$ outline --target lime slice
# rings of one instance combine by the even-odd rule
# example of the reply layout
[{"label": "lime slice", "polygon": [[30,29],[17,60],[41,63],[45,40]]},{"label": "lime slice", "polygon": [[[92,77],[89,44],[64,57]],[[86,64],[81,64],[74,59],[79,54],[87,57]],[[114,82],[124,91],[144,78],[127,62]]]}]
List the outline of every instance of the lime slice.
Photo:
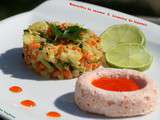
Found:
[{"label": "lime slice", "polygon": [[139,44],[144,46],[145,45],[145,41],[146,39],[143,33],[140,29],[135,26],[126,24],[122,24],[118,25],[114,25],[110,27],[100,35],[100,36],[102,40],[102,47],[104,51],[106,51],[110,50],[110,49],[115,47],[119,44],[124,43],[132,43]]},{"label": "lime slice", "polygon": [[105,56],[106,54],[106,59],[109,64],[110,65],[114,67],[122,68],[126,68],[131,69],[140,70],[142,71],[150,67],[153,58],[152,57],[144,47],[144,46],[137,44],[119,44],[118,46],[107,52],[106,52]]}]

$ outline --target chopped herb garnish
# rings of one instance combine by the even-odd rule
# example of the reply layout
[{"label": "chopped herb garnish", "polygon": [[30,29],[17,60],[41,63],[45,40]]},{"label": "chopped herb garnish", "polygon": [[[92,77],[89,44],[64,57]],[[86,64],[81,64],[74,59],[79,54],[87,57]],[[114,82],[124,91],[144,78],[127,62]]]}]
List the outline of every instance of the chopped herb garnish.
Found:
[{"label": "chopped herb garnish", "polygon": [[63,36],[63,31],[60,30],[62,29],[58,28],[60,27],[54,24],[51,24],[51,29],[55,36],[54,42],[55,41],[57,41],[57,39]]},{"label": "chopped herb garnish", "polygon": [[52,62],[47,62],[52,66],[54,66]]},{"label": "chopped herb garnish", "polygon": [[40,47],[39,50],[43,50],[43,47]]},{"label": "chopped herb garnish", "polygon": [[83,44],[81,42],[79,45],[80,48],[83,48]]},{"label": "chopped herb garnish", "polygon": [[81,40],[81,32],[85,32],[87,30],[78,26],[70,26],[72,27],[67,27],[69,28],[65,30],[63,34],[63,37],[68,39],[75,43],[79,43]]},{"label": "chopped herb garnish", "polygon": [[40,37],[46,38],[46,36],[44,32],[39,32]]},{"label": "chopped herb garnish", "polygon": [[53,43],[53,40],[49,38],[46,38],[46,42],[49,43]]},{"label": "chopped herb garnish", "polygon": [[24,31],[25,34],[25,32],[29,32],[28,28],[27,30],[26,28]]},{"label": "chopped herb garnish", "polygon": [[81,34],[82,32],[86,32],[87,30],[77,25],[71,26],[64,30],[61,30],[59,26],[54,24],[52,24],[50,25],[52,32],[52,33],[54,37],[54,40],[52,37],[51,41],[52,39],[52,43],[60,42],[62,39],[65,43],[65,41],[68,42],[72,42],[76,44],[81,42]]},{"label": "chopped herb garnish", "polygon": [[65,62],[63,63],[62,63],[64,67],[65,68],[69,67],[70,63],[69,62]]}]

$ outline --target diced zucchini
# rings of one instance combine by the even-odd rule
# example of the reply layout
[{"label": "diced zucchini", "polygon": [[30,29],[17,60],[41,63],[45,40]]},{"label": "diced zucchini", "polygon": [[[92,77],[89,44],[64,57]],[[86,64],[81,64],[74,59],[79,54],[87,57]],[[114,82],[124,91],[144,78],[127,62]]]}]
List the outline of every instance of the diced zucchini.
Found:
[{"label": "diced zucchini", "polygon": [[23,39],[24,44],[29,44],[33,42],[33,41],[38,42],[40,42],[41,37],[37,35],[34,35],[36,36],[29,34],[31,33],[26,32],[25,34],[24,32]]},{"label": "diced zucchini", "polygon": [[63,52],[61,55],[61,59],[60,57],[61,60],[66,62],[70,62],[75,65],[79,65],[80,64],[79,60],[80,60],[82,56],[79,52],[72,50],[68,50],[67,52]]},{"label": "diced zucchini", "polygon": [[55,54],[52,52],[53,51],[44,47],[42,50],[42,51],[43,58],[48,59],[46,60],[53,63],[56,62]]},{"label": "diced zucchini", "polygon": [[53,68],[46,60],[45,61],[41,55],[38,59],[41,63],[42,61],[42,65],[43,64],[47,67],[50,72],[53,71]]},{"label": "diced zucchini", "polygon": [[64,69],[63,65],[60,61],[56,61],[58,62],[54,64],[56,68],[60,70]]},{"label": "diced zucchini", "polygon": [[33,31],[46,32],[48,30],[49,24],[48,26],[47,22],[43,21],[39,21],[41,22],[37,22],[33,24],[30,26],[29,27],[30,30]]}]

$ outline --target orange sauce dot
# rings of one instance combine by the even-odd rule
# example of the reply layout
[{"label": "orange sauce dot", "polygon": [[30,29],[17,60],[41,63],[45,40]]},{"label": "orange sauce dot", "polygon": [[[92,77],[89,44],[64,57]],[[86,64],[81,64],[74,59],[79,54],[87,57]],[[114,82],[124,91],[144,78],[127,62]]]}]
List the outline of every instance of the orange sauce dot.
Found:
[{"label": "orange sauce dot", "polygon": [[18,86],[13,86],[9,88],[10,91],[15,93],[19,93],[22,92],[22,88]]},{"label": "orange sauce dot", "polygon": [[47,115],[48,117],[53,118],[57,118],[61,117],[61,114],[57,112],[51,111],[52,112],[48,112]]},{"label": "orange sauce dot", "polygon": [[37,104],[33,101],[31,100],[23,100],[22,102],[21,100],[21,105],[25,106],[26,107],[35,107],[36,105]]}]

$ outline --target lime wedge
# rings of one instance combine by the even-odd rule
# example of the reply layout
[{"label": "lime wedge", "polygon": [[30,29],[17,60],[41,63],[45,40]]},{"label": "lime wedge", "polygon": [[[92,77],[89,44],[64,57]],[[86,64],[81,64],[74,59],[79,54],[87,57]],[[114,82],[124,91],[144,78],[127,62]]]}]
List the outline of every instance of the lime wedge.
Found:
[{"label": "lime wedge", "polygon": [[116,46],[116,47],[109,51],[105,54],[107,62],[108,62],[108,64],[114,67],[121,68],[133,69],[142,71],[145,70],[150,67],[153,58],[152,57],[145,48],[145,47],[139,44],[120,44]]},{"label": "lime wedge", "polygon": [[110,49],[115,47],[119,44],[124,43],[132,43],[139,44],[144,46],[145,44],[145,40],[146,40],[145,36],[141,30],[137,27],[132,25],[125,24],[121,24],[119,25],[114,25],[110,27],[100,35],[100,36],[102,40],[102,47],[104,51],[106,51],[110,50]]}]

